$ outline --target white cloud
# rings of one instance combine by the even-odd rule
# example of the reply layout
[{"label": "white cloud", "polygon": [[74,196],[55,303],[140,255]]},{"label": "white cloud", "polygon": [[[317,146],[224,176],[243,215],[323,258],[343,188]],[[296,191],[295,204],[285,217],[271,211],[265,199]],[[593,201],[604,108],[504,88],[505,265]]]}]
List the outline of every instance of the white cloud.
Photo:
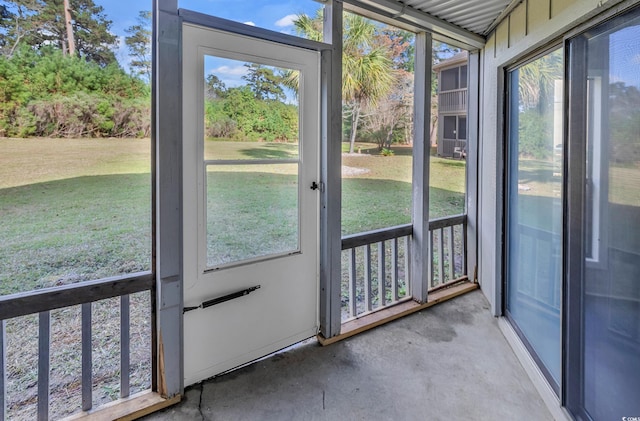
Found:
[{"label": "white cloud", "polygon": [[244,66],[231,66],[223,65],[218,67],[211,70],[211,73],[219,74],[223,75],[240,76],[247,74],[247,68]]},{"label": "white cloud", "polygon": [[275,22],[275,26],[280,27],[285,27],[293,25],[294,21],[298,16],[294,14],[289,14],[280,19]]},{"label": "white cloud", "polygon": [[242,22],[245,24],[251,26],[256,26],[256,24],[255,23],[251,21],[246,21],[248,22]]}]

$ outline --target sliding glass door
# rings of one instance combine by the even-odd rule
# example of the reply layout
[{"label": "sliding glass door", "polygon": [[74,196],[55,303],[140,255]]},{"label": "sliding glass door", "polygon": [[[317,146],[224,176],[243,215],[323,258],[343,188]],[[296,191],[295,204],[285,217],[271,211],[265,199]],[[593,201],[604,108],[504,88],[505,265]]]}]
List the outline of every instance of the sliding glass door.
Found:
[{"label": "sliding glass door", "polygon": [[618,420],[640,415],[640,286],[640,10],[636,10],[600,25],[569,41],[570,65],[569,196],[570,223],[569,228],[568,316],[567,405],[580,418],[599,420]]},{"label": "sliding glass door", "polygon": [[562,101],[563,83],[562,50],[556,49],[510,71],[508,75],[509,90],[507,164],[506,274],[506,314],[552,385],[558,390],[561,368],[561,324],[560,317],[561,305],[562,239],[563,213],[562,209],[563,137]]},{"label": "sliding glass door", "polygon": [[505,212],[505,314],[562,402],[578,420],[625,420],[640,417],[640,6],[614,15],[565,40],[564,47],[546,51],[510,69],[507,73],[507,99]]}]

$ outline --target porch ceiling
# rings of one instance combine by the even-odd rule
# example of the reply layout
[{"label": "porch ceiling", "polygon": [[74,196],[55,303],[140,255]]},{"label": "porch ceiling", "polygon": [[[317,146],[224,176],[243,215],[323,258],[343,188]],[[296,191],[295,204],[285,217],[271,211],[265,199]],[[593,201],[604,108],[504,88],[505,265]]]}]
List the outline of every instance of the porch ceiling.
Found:
[{"label": "porch ceiling", "polygon": [[399,24],[407,24],[416,28],[424,28],[447,39],[454,40],[464,43],[471,47],[482,48],[486,36],[509,11],[523,0],[343,0],[348,7],[363,14],[376,13]]},{"label": "porch ceiling", "polygon": [[494,21],[501,15],[503,11],[509,7],[513,0],[394,0],[404,6],[413,8],[453,24],[474,33],[483,35],[488,32]]}]

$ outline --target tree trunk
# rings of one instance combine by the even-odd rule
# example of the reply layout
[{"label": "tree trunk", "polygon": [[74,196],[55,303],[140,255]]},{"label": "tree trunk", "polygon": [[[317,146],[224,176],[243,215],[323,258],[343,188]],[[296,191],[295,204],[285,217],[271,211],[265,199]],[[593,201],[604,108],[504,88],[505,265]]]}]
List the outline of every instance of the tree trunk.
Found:
[{"label": "tree trunk", "polygon": [[393,131],[395,127],[393,124],[390,129],[387,132],[386,138],[385,141],[385,148],[390,149],[392,144],[393,132]]},{"label": "tree trunk", "polygon": [[360,114],[360,109],[359,105],[354,105],[352,112],[351,125],[350,142],[350,146],[349,153],[354,153],[354,149],[357,130]]},{"label": "tree trunk", "polygon": [[433,140],[436,129],[437,129],[438,119],[437,115],[433,117],[432,117],[430,126],[429,145],[432,146],[433,146]]},{"label": "tree trunk", "polygon": [[64,0],[63,4],[64,10],[64,16],[67,35],[68,47],[68,51],[70,56],[75,55],[76,50],[74,34],[72,25],[70,5],[68,0]]}]

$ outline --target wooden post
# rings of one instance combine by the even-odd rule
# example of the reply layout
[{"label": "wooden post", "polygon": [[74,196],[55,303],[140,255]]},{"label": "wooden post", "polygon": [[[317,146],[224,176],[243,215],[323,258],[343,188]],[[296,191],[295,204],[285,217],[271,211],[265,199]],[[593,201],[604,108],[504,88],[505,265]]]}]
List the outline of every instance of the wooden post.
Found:
[{"label": "wooden post", "polygon": [[332,0],[325,5],[323,42],[332,44],[332,49],[321,52],[321,100],[322,104],[321,119],[322,134],[321,145],[321,177],[325,184],[325,188],[321,195],[320,229],[320,333],[326,338],[339,335],[341,327],[341,184],[341,129],[342,107],[341,103],[342,53],[342,1]]},{"label": "wooden post", "polygon": [[414,130],[413,165],[413,225],[411,271],[411,294],[415,300],[421,303],[426,302],[429,279],[429,195],[430,123],[430,114],[432,58],[432,41],[431,34],[424,32],[416,34],[415,48],[416,52],[415,61]]},{"label": "wooden post", "polygon": [[478,200],[478,185],[479,173],[478,169],[479,153],[479,128],[480,72],[480,51],[472,51],[469,53],[468,70],[467,133],[467,155],[466,160],[467,164],[466,181],[466,209],[467,221],[465,225],[463,242],[465,249],[465,268],[464,272],[472,281],[476,281],[474,274],[477,268],[477,262]]},{"label": "wooden post", "polygon": [[182,191],[182,103],[181,19],[178,15],[178,0],[154,0],[154,46],[152,104],[152,140],[154,144],[156,196],[155,267],[156,280],[155,315],[157,342],[155,346],[157,367],[155,390],[167,399],[182,394],[184,389],[183,378],[183,267],[182,250],[183,246]]}]

